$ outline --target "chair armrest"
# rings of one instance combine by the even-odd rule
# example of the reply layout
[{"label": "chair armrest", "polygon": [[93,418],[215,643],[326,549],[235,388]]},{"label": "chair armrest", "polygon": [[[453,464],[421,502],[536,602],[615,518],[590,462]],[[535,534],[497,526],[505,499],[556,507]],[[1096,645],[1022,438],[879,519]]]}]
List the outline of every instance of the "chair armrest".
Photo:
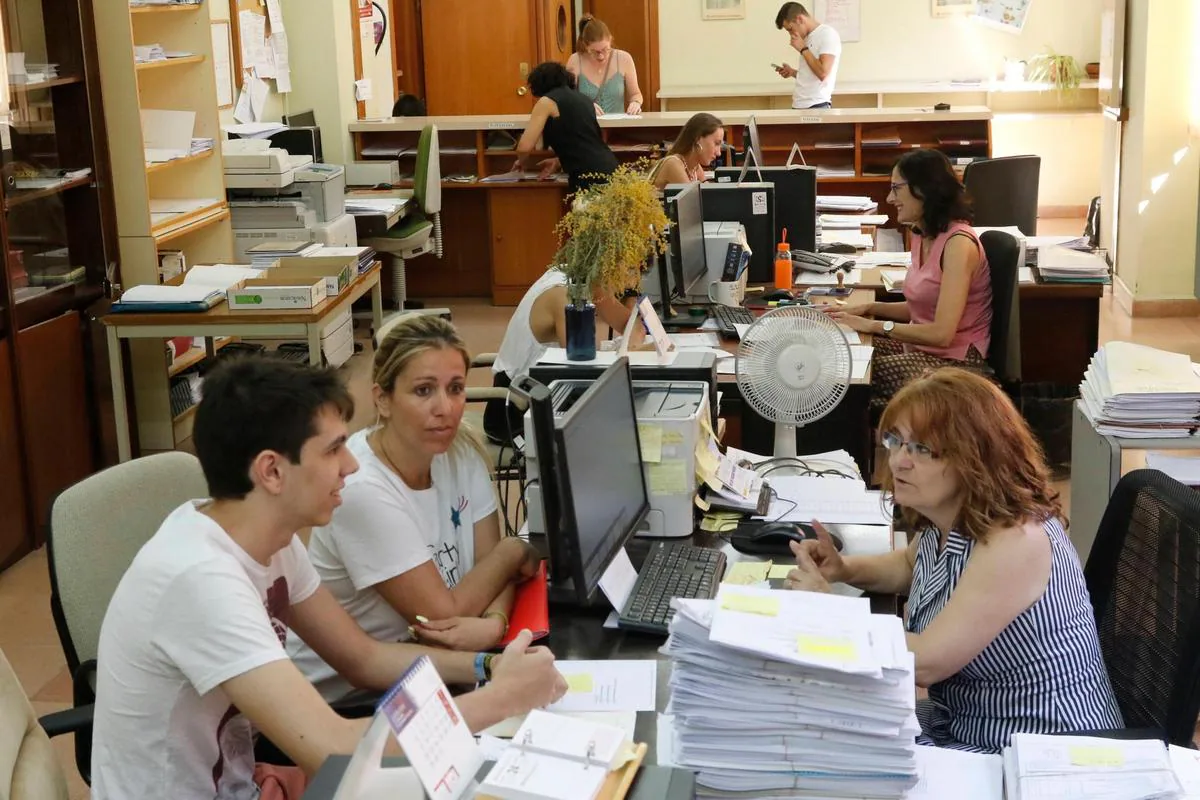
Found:
[{"label": "chair armrest", "polygon": [[74,707],[42,716],[38,721],[49,737],[53,737],[64,734],[75,733],[91,729],[93,723],[94,705],[87,705]]},{"label": "chair armrest", "polygon": [[1156,728],[1121,728],[1119,729],[1104,729],[1073,731],[1064,731],[1056,732],[1051,735],[1096,737],[1117,740],[1161,740],[1165,745],[1170,743],[1166,731]]},{"label": "chair armrest", "polygon": [[472,358],[470,366],[472,368],[489,366],[493,366],[497,357],[497,353],[479,353]]},{"label": "chair armrest", "polygon": [[[465,392],[466,402],[481,402],[491,400],[498,400],[503,401],[510,398],[510,393],[508,389],[496,387],[468,387]],[[519,398],[512,396],[511,399],[516,406]]]}]

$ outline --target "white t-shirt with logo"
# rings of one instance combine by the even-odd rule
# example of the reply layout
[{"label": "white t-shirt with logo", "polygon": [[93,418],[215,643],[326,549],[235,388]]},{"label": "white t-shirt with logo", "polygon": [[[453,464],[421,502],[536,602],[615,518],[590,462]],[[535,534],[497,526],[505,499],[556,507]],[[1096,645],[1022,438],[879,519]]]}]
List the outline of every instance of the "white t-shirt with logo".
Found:
[{"label": "white t-shirt with logo", "polygon": [[[449,452],[434,457],[431,466],[432,488],[415,491],[375,455],[368,442],[369,429],[353,434],[346,444],[361,466],[358,471],[347,478],[340,505],[327,526],[314,528],[309,544],[309,556],[319,576],[339,602],[367,633],[379,641],[407,641],[409,624],[373,587],[377,584],[403,574],[432,559],[447,586],[453,588],[474,565],[474,525],[496,511],[496,499],[486,463],[469,445],[456,443]],[[288,637],[287,649],[297,666],[329,702],[350,696],[355,690],[294,633]]]},{"label": "white t-shirt with logo", "polygon": [[806,41],[813,55],[819,60],[822,55],[833,55],[834,59],[832,67],[824,80],[819,80],[809,67],[802,54],[798,63],[792,107],[798,109],[810,108],[823,103],[831,102],[842,50],[842,42],[836,30],[827,24],[821,24],[811,32]]},{"label": "white t-shirt with logo", "polygon": [[248,800],[257,797],[251,724],[232,705],[220,684],[266,664],[287,658],[284,643],[291,606],[308,599],[320,584],[298,537],[263,565],[251,557],[213,520],[196,509],[208,501],[197,500],[178,507],[139,552],[112,596],[100,633],[92,763],[93,800],[169,797],[179,800]]}]

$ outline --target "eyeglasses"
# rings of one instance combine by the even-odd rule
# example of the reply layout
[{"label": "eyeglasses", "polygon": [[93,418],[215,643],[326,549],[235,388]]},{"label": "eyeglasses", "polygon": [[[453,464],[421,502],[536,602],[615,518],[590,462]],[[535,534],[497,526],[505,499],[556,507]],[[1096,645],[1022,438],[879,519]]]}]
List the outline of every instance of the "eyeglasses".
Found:
[{"label": "eyeglasses", "polygon": [[600,58],[608,56],[612,51],[612,47],[606,47],[606,48],[595,50],[588,48],[586,53],[595,58]]},{"label": "eyeglasses", "polygon": [[938,458],[939,454],[923,443],[903,440],[895,431],[888,431],[881,436],[881,443],[891,454],[895,454],[902,446],[914,461],[927,462]]},{"label": "eyeglasses", "polygon": [[901,188],[909,185],[908,182],[896,182],[894,183],[890,183],[890,194],[895,194]]}]

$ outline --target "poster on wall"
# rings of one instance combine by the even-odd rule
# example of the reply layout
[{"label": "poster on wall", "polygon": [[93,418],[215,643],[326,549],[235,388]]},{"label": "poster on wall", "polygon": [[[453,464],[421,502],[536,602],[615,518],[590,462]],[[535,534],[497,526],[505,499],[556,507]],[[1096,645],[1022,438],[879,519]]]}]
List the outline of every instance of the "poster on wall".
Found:
[{"label": "poster on wall", "polygon": [[814,13],[821,22],[829,25],[836,30],[843,42],[856,42],[861,41],[861,0],[816,0],[814,7]]},{"label": "poster on wall", "polygon": [[702,19],[706,20],[723,19],[744,19],[746,15],[745,0],[701,0],[702,8]]},{"label": "poster on wall", "polygon": [[1024,27],[1032,0],[977,0],[973,19],[991,27],[997,28],[1013,34],[1020,34]]}]

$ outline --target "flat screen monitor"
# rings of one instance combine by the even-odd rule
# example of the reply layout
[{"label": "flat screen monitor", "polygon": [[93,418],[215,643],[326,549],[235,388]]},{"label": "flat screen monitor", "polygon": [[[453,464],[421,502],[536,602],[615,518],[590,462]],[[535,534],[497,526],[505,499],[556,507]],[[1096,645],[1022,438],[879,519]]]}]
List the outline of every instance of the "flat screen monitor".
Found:
[{"label": "flat screen monitor", "polygon": [[306,110],[283,116],[283,120],[284,124],[290,127],[317,127],[315,112],[312,110]]},{"label": "flat screen monitor", "polygon": [[641,457],[629,362],[622,357],[606,370],[558,421],[555,433],[555,465],[558,472],[560,509],[562,524],[560,535],[571,555],[571,570],[576,599],[583,603],[588,602],[612,559],[643,524],[650,507]]},{"label": "flat screen monitor", "polygon": [[748,119],[745,128],[746,139],[745,144],[745,150],[752,154],[756,165],[763,166],[763,152],[755,115],[751,115]]},{"label": "flat screen monitor", "polygon": [[704,236],[704,217],[699,183],[692,183],[671,198],[669,217],[672,223],[671,246],[674,271],[674,296],[685,298],[690,295],[705,293],[708,274]]}]

